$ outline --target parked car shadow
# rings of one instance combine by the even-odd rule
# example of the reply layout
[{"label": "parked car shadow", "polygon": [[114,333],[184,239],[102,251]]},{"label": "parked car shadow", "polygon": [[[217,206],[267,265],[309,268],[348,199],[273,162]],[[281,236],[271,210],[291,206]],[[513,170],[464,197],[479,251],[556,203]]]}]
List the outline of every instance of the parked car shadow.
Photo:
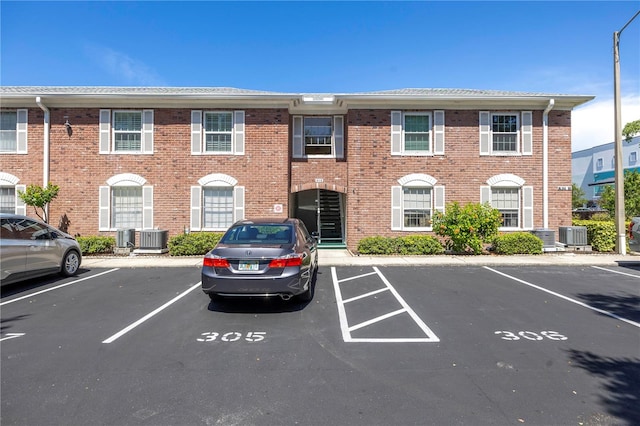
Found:
[{"label": "parked car shadow", "polygon": [[[640,395],[640,359],[604,357],[591,352],[572,349],[567,351],[573,365],[583,369],[592,375],[602,379],[603,392],[598,395],[608,414],[616,417],[617,422],[610,418],[604,423],[609,424],[611,420],[615,424],[636,424],[640,416],[640,405],[637,400],[637,395]],[[592,424],[591,419],[583,419],[585,424]]]},{"label": "parked car shadow", "polygon": [[260,314],[292,312],[296,312],[305,308],[311,302],[302,302],[295,298],[288,300],[283,300],[278,297],[258,297],[240,297],[219,298],[209,303],[208,308],[209,311],[229,313],[249,313]]},{"label": "parked car shadow", "polygon": [[640,271],[640,260],[636,261],[618,261],[618,266],[635,270],[636,271]]},{"label": "parked car shadow", "polygon": [[22,314],[24,315],[19,315],[7,318],[1,318],[0,321],[0,332],[4,333],[13,327],[13,323],[14,323],[21,320],[31,316],[30,314]]},{"label": "parked car shadow", "polygon": [[62,275],[54,273],[53,274],[40,277],[28,279],[0,287],[0,298],[4,298],[24,292],[46,286],[54,284],[72,281],[79,278],[84,274],[91,270],[80,268],[75,275],[68,277],[63,277]]}]

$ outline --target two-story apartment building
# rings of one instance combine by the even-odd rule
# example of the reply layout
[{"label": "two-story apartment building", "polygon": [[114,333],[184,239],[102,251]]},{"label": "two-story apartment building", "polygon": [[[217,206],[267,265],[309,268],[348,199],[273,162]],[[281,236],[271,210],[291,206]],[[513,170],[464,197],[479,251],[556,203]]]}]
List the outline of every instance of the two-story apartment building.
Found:
[{"label": "two-story apartment building", "polygon": [[51,222],[55,225],[62,216],[69,220],[69,233],[84,235],[112,235],[119,229],[166,229],[171,236],[186,231],[222,231],[237,219],[266,216],[302,218],[310,231],[319,231],[321,244],[339,244],[355,249],[360,238],[376,235],[395,236],[430,232],[433,212],[445,210],[449,202],[488,202],[503,213],[503,231],[554,228],[571,225],[571,110],[594,97],[567,95],[455,89],[409,89],[362,93],[315,94],[266,92],[224,88],[28,87],[0,87],[0,211],[28,212],[16,194],[30,184],[43,185],[50,181],[62,189],[50,207]]}]

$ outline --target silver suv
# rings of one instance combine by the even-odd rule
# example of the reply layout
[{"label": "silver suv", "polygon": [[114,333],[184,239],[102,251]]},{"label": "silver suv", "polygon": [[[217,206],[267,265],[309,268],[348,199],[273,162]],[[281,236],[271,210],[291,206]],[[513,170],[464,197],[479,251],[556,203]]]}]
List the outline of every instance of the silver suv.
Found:
[{"label": "silver suv", "polygon": [[77,273],[81,263],[81,249],[78,243],[72,236],[33,218],[14,214],[0,213],[0,284],[5,285],[27,279],[54,273],[60,273],[64,276],[71,276]]}]

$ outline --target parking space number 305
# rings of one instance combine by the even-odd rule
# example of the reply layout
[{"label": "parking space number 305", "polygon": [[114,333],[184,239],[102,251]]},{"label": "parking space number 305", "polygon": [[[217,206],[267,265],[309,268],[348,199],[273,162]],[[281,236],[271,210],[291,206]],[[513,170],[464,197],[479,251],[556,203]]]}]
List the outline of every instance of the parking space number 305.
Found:
[{"label": "parking space number 305", "polygon": [[256,331],[252,331],[244,333],[232,331],[232,332],[221,333],[215,332],[208,332],[202,333],[200,338],[195,339],[199,342],[212,342],[216,341],[227,342],[236,342],[240,341],[253,342],[257,342],[261,341],[265,339],[266,332]]}]

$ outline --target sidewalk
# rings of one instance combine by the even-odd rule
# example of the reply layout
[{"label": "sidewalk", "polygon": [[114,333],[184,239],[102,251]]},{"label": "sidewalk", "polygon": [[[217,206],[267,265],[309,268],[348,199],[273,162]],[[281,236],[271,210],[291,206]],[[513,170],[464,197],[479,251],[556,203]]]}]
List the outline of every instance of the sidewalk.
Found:
[{"label": "sidewalk", "polygon": [[[538,255],[515,255],[511,256],[495,255],[460,256],[455,255],[413,256],[356,256],[345,250],[319,250],[319,266],[364,266],[368,265],[387,266],[409,266],[432,265],[463,266],[551,266],[555,265],[576,266],[616,266],[622,263],[633,263],[640,266],[640,253],[632,253],[625,256],[614,254],[584,253],[568,252],[555,252]],[[155,267],[198,267],[202,265],[203,256],[191,257],[174,257],[166,255],[134,255],[121,257],[117,256],[87,256],[82,259],[82,268],[132,268]]]}]

